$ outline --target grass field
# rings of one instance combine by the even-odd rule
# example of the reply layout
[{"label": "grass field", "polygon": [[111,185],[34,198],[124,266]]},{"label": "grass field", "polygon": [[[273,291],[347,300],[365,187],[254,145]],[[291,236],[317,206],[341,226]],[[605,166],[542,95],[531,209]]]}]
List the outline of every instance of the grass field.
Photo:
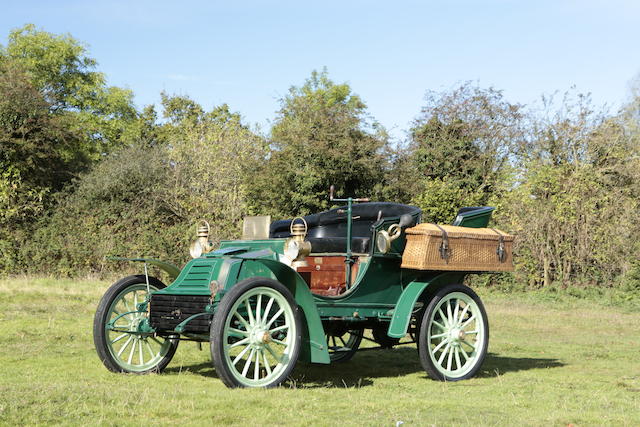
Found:
[{"label": "grass field", "polygon": [[414,345],[404,345],[391,350],[376,350],[359,353],[347,364],[328,366],[298,365],[292,379],[281,388],[270,390],[229,390],[216,378],[206,344],[200,352],[194,343],[182,343],[165,374],[141,376],[108,373],[98,359],[92,346],[92,317],[100,297],[109,284],[105,282],[21,278],[0,280],[0,424],[97,424],[120,425],[144,424],[343,425],[462,425],[640,425],[640,314],[637,305],[609,306],[605,303],[575,299],[546,299],[524,294],[507,295],[479,290],[487,308],[491,330],[489,353],[479,377],[458,383],[442,383],[429,380],[421,368]]}]

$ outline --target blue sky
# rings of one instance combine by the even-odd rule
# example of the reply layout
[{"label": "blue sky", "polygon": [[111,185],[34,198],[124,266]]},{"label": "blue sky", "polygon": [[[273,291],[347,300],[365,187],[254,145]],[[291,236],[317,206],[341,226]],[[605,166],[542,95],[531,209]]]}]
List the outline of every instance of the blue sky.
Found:
[{"label": "blue sky", "polygon": [[160,91],[189,95],[207,108],[225,102],[251,123],[258,123],[266,130],[278,107],[278,101],[291,85],[301,85],[312,70],[326,66],[333,81],[349,83],[368,105],[371,114],[398,138],[419,112],[426,90],[446,90],[467,79],[503,90],[509,101],[530,104],[544,94],[576,86],[581,92],[591,92],[594,102],[617,108],[628,97],[630,81],[640,72],[640,1],[620,0],[598,1],[509,1],[505,0],[447,1],[326,1],[319,2],[285,1],[220,2],[216,1],[19,1],[1,0],[0,25],[3,44],[10,29],[30,23],[53,33],[69,33],[86,44],[111,84],[133,89],[139,106],[158,102]]}]

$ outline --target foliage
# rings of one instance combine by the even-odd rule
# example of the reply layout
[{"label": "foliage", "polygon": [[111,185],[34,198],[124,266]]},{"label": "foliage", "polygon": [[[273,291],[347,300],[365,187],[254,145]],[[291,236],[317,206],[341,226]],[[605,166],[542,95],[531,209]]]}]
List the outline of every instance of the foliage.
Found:
[{"label": "foliage", "polygon": [[163,102],[165,117],[170,120],[163,130],[167,139],[167,155],[171,163],[171,179],[167,189],[168,195],[165,201],[175,215],[190,224],[194,224],[199,218],[207,218],[212,226],[212,240],[217,241],[224,238],[237,238],[240,232],[242,219],[249,211],[249,203],[248,188],[253,180],[252,172],[264,159],[266,148],[264,140],[243,124],[239,113],[232,113],[226,103],[208,112],[191,100],[184,97],[171,97],[164,95]]},{"label": "foliage", "polygon": [[459,208],[465,206],[476,206],[481,204],[482,196],[481,192],[469,192],[447,179],[437,178],[432,179],[426,178],[423,182],[423,188],[422,192],[414,197],[413,203],[422,208],[424,221],[440,223],[451,223],[454,219]]},{"label": "foliage", "polygon": [[[149,256],[171,261],[180,265],[187,260],[188,244],[193,240],[195,222],[202,218],[208,219],[212,227],[212,240],[238,237],[241,218],[246,212],[246,177],[256,158],[261,158],[263,142],[241,123],[239,115],[231,113],[225,104],[206,113],[200,107],[198,115],[186,116],[176,112],[175,106],[188,99],[164,95],[165,116],[178,114],[181,119],[162,124],[146,122],[146,142],[115,151],[58,196],[59,202],[52,215],[41,220],[35,233],[24,245],[22,252],[24,271],[73,275],[80,271],[104,275],[120,265],[105,261],[105,256]],[[148,109],[149,120],[156,116]],[[198,105],[189,100],[189,105]]]},{"label": "foliage", "polygon": [[326,71],[318,72],[314,71],[301,87],[291,87],[288,94],[281,100],[281,106],[271,131],[271,150],[264,166],[256,170],[254,184],[251,189],[255,211],[279,217],[317,212],[328,207],[328,188],[335,184],[337,195],[364,197],[374,195],[384,179],[384,162],[382,151],[386,143],[386,134],[378,124],[370,121],[366,113],[366,105],[357,95],[353,94],[348,84],[337,84],[330,80]]},{"label": "foliage", "polygon": [[59,194],[59,203],[51,216],[42,218],[33,236],[26,242],[23,250],[25,271],[45,273],[50,272],[65,275],[75,275],[78,271],[100,273],[116,266],[105,260],[105,256],[153,256],[178,263],[184,260],[186,252],[185,242],[178,237],[186,233],[180,219],[173,214],[166,202],[166,189],[170,181],[169,166],[162,149],[133,147],[110,155],[90,172],[85,174],[71,187]]},{"label": "foliage", "polygon": [[623,123],[618,119],[593,110],[587,97],[579,95],[575,97],[565,96],[558,109],[552,109],[548,102],[546,113],[534,119],[529,139],[518,151],[519,171],[519,184],[506,194],[499,220],[519,235],[518,256],[520,267],[531,283],[549,286],[554,282],[591,284],[596,283],[611,283],[628,269],[630,261],[638,258],[640,248],[635,237],[640,231],[638,209],[638,181],[639,163],[637,142],[625,131]]},{"label": "foliage", "polygon": [[44,97],[49,104],[51,113],[65,113],[74,119],[70,126],[75,130],[82,132],[84,139],[83,150],[94,159],[98,159],[102,153],[109,151],[118,145],[121,137],[131,123],[135,121],[137,113],[133,104],[133,94],[130,90],[107,86],[104,74],[96,71],[97,61],[87,55],[86,48],[78,41],[69,35],[57,35],[36,29],[35,25],[29,24],[10,32],[7,45],[4,49],[0,49],[0,62],[15,62],[25,71],[31,83]]},{"label": "foliage", "polygon": [[522,137],[521,123],[522,117],[521,106],[507,102],[501,92],[491,88],[485,90],[468,82],[452,90],[440,93],[427,92],[421,114],[414,122],[410,131],[409,160],[394,170],[405,179],[400,180],[413,196],[413,202],[429,212],[429,217],[440,222],[451,218],[457,209],[465,205],[486,204],[503,178],[512,148]]},{"label": "foliage", "polygon": [[69,35],[59,36],[35,29],[32,24],[11,32],[6,47],[0,46],[0,272],[14,270],[18,265],[22,244],[31,233],[32,224],[54,207],[54,195],[82,171],[101,158],[104,153],[119,144],[129,125],[138,120],[130,91],[106,86],[104,75],[94,71],[97,62],[86,55],[86,49]]}]

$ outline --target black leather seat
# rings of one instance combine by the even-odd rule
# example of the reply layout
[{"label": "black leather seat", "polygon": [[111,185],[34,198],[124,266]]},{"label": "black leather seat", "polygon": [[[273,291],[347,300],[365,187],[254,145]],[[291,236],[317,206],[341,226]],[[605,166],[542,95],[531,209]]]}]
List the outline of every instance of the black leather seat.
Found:
[{"label": "black leather seat", "polygon": [[[346,206],[306,216],[304,218],[308,226],[307,240],[312,244],[312,253],[346,253],[346,234],[347,229],[346,212]],[[404,214],[419,215],[421,210],[414,206],[385,202],[364,203],[354,204],[352,208],[352,214],[354,218],[352,224],[352,253],[368,253],[373,233],[372,226],[378,220],[379,214],[382,219],[396,218]],[[270,229],[270,238],[283,238],[290,237],[290,229],[291,219],[272,222]]]}]

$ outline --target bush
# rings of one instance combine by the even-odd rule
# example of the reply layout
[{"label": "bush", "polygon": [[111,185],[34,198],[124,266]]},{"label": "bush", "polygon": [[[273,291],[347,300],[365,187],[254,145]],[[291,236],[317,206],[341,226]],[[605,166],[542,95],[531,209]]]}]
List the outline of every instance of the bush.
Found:
[{"label": "bush", "polygon": [[123,150],[107,158],[59,196],[59,203],[52,215],[41,220],[32,238],[25,243],[22,251],[24,267],[27,272],[72,275],[83,273],[103,273],[109,271],[110,266],[104,258],[111,255],[128,256],[152,256],[180,263],[186,258],[188,239],[187,234],[188,225],[167,207],[165,192],[168,185],[170,168],[162,149],[137,147]]}]

